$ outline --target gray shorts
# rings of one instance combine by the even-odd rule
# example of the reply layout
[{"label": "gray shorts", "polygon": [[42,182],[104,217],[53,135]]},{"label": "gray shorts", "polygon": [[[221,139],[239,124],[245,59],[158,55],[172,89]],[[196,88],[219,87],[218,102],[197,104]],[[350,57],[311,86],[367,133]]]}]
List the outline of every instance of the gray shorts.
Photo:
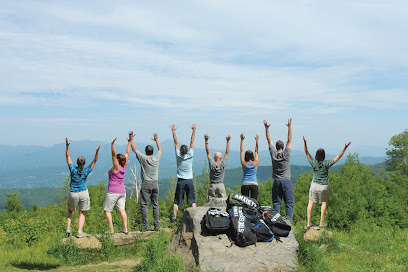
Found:
[{"label": "gray shorts", "polygon": [[125,208],[126,194],[120,194],[107,192],[105,199],[104,206],[104,211],[112,212],[113,209],[116,203],[118,210],[125,210]]},{"label": "gray shorts", "polygon": [[312,182],[310,187],[309,196],[309,202],[319,203],[324,202],[328,202],[329,196],[329,186],[327,185],[321,185],[317,183],[313,182]]},{"label": "gray shorts", "polygon": [[84,190],[86,191],[76,192],[71,192],[69,193],[68,202],[68,207],[71,211],[75,211],[78,209],[77,208],[81,211],[86,211],[90,209],[90,199],[88,190]]},{"label": "gray shorts", "polygon": [[209,187],[207,196],[208,196],[207,200],[209,201],[210,199],[215,198],[216,198],[217,194],[220,198],[225,198],[227,197],[226,194],[224,183],[211,183]]}]

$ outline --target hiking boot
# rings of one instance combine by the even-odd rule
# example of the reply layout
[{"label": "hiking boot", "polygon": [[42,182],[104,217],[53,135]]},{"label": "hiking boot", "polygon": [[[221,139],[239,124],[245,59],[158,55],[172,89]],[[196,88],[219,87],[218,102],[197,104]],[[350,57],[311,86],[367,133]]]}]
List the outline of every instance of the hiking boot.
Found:
[{"label": "hiking boot", "polygon": [[149,231],[153,231],[153,230],[147,227],[148,228],[143,228],[142,232],[143,231],[144,232]]},{"label": "hiking boot", "polygon": [[170,223],[175,224],[173,225],[177,224],[177,219],[175,218],[171,218]]},{"label": "hiking boot", "polygon": [[67,237],[70,237],[71,235],[71,231],[69,227],[68,229],[67,227],[66,232]]}]

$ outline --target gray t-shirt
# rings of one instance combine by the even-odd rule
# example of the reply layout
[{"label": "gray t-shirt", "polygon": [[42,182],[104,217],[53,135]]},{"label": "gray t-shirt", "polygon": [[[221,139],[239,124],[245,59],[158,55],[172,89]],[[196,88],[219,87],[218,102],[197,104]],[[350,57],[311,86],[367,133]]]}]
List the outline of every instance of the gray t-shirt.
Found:
[{"label": "gray t-shirt", "polygon": [[136,154],[136,158],[137,158],[141,166],[141,174],[142,182],[149,181],[158,181],[158,175],[159,165],[161,157],[161,153],[160,151],[154,156],[148,156],[144,154],[143,154],[137,150]]},{"label": "gray t-shirt", "polygon": [[273,145],[269,149],[270,154],[272,159],[273,175],[273,179],[278,180],[290,180],[291,178],[290,156],[291,149],[287,147],[281,152],[279,153]]},{"label": "gray t-shirt", "polygon": [[209,161],[210,175],[210,183],[222,183],[224,180],[225,166],[226,168],[227,159],[224,158],[219,164],[218,166],[212,157],[207,160]]}]

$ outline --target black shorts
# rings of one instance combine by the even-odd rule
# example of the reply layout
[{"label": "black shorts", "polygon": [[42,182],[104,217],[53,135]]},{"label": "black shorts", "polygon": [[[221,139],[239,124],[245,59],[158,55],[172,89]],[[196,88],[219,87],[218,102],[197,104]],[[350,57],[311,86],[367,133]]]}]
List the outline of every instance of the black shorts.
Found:
[{"label": "black shorts", "polygon": [[187,198],[187,203],[190,204],[196,203],[195,194],[195,192],[192,179],[180,179],[179,177],[177,184],[174,201],[174,204],[180,205],[184,203],[184,192],[186,192]]}]

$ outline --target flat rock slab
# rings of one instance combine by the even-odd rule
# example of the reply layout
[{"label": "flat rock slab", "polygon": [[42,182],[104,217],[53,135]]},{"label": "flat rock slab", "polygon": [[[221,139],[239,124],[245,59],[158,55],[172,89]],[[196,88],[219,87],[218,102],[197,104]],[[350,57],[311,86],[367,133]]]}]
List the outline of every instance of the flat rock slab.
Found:
[{"label": "flat rock slab", "polygon": [[[227,235],[206,236],[201,233],[201,221],[209,207],[203,207],[189,208],[184,211],[183,217],[180,225],[173,239],[171,246],[171,250],[181,253],[185,260],[187,265],[191,266],[198,264],[201,271],[232,271],[236,272],[241,271],[292,271],[296,269],[297,263],[297,257],[296,252],[298,248],[298,244],[292,231],[287,238],[281,238],[282,243],[274,241],[267,243],[263,243],[259,242],[255,245],[242,248],[234,245],[232,247]],[[225,207],[215,207],[225,210]]]},{"label": "flat rock slab", "polygon": [[310,227],[310,228],[306,230],[303,237],[305,241],[315,241],[319,239],[322,235],[326,233],[329,238],[332,237],[332,232],[328,231],[323,228],[317,227]]},{"label": "flat rock slab", "polygon": [[[133,242],[137,239],[146,239],[156,232],[150,231],[143,232],[138,231],[134,232],[129,232],[128,234],[120,233],[115,233],[110,236],[115,246],[128,244]],[[93,249],[101,249],[102,245],[101,241],[100,241],[103,235],[100,234],[96,235],[87,235],[83,237],[79,238],[72,236],[68,238],[65,238],[62,240],[63,244],[67,244],[68,239],[72,239],[76,245],[80,248]],[[168,230],[162,229],[168,231]]]}]

